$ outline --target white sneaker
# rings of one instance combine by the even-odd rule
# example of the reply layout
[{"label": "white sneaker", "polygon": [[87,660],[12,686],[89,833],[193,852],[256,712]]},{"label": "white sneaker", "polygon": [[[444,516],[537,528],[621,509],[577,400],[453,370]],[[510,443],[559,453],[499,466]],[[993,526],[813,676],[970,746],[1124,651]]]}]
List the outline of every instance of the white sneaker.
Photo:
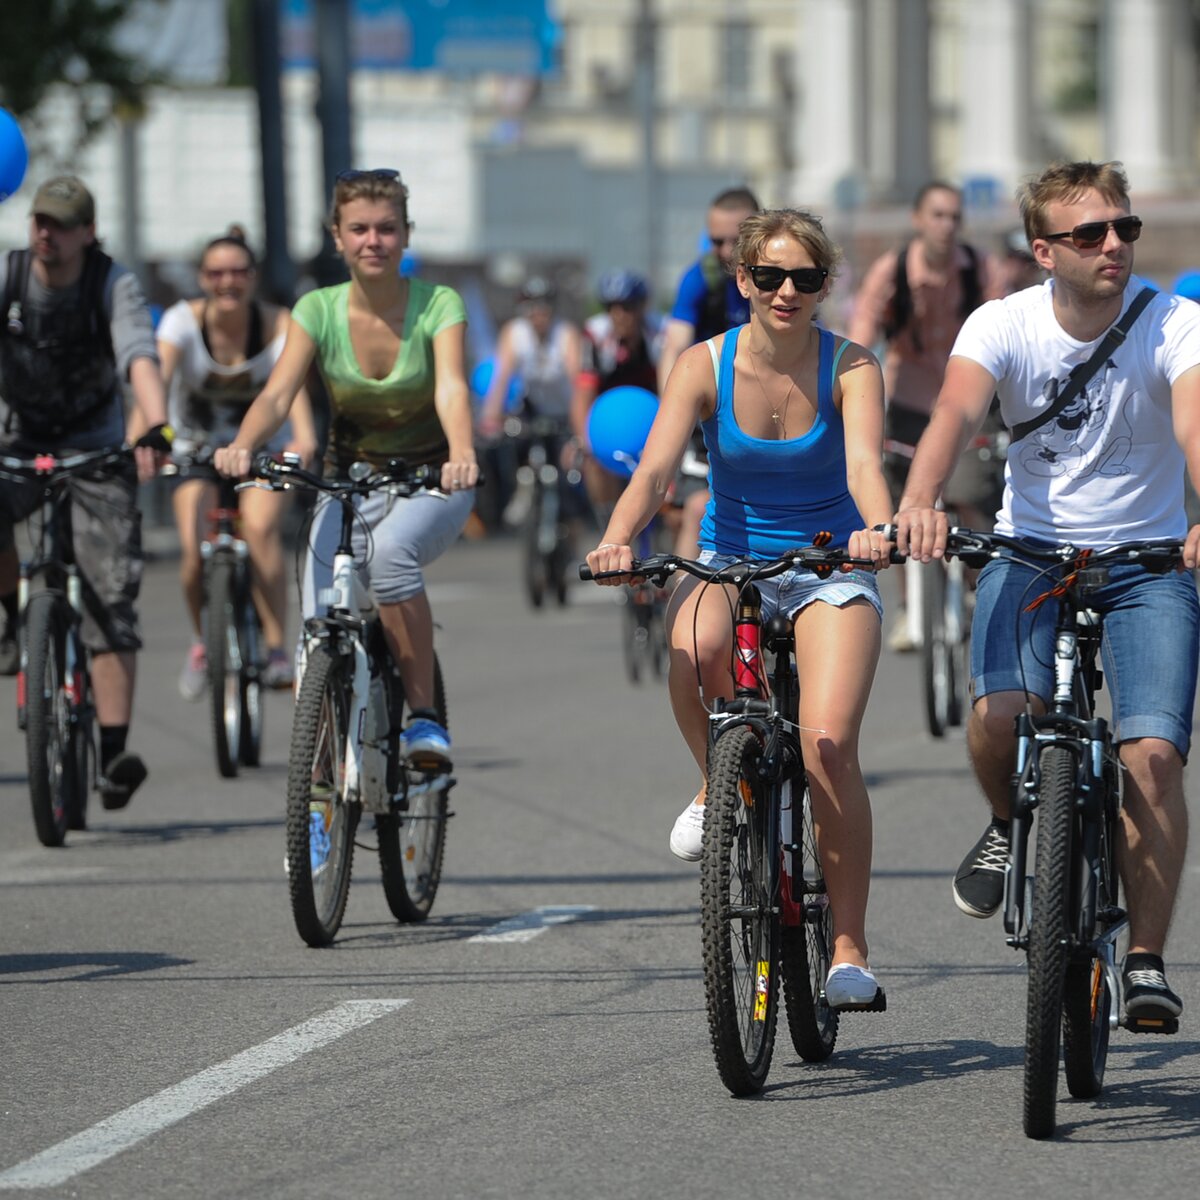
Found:
[{"label": "white sneaker", "polygon": [[206,651],[204,642],[194,642],[190,648],[178,681],[178,689],[184,699],[195,702],[201,700],[207,690],[208,682]]},{"label": "white sneaker", "polygon": [[675,821],[670,835],[669,844],[671,852],[681,859],[691,862],[699,861],[702,855],[705,807],[693,800]]},{"label": "white sneaker", "polygon": [[840,964],[832,967],[827,976],[825,987],[826,999],[830,1008],[856,1007],[869,1005],[874,1001],[879,990],[878,982],[870,970],[850,964]]},{"label": "white sneaker", "polygon": [[900,609],[887,638],[887,648],[894,653],[909,653],[915,651],[917,647],[909,631],[907,611]]}]

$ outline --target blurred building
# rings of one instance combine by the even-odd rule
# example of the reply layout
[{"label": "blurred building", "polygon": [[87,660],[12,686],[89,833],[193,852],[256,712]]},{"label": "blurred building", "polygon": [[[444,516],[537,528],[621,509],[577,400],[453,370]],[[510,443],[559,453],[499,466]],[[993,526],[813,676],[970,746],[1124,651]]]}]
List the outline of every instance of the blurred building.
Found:
[{"label": "blurred building", "polygon": [[[1058,157],[1113,157],[1125,161],[1148,229],[1139,247],[1139,266],[1163,277],[1200,262],[1196,134],[1197,5],[1190,0],[547,0],[557,33],[550,71],[525,62],[514,43],[461,47],[436,70],[388,67],[408,50],[406,20],[478,7],[478,0],[356,0],[359,62],[352,80],[354,157],[360,165],[397,165],[412,188],[414,246],[423,268],[474,269],[505,285],[546,261],[574,271],[578,289],[608,266],[633,266],[653,275],[664,301],[681,269],[696,255],[707,199],[725,185],[747,182],[770,204],[801,203],[827,215],[853,266],[902,234],[912,193],[930,176],[962,183],[976,236],[994,236],[1013,222],[1012,190],[1021,176]],[[94,186],[104,233],[115,251],[154,264],[187,287],[187,263],[205,240],[235,219],[262,236],[262,187],[254,90],[222,86],[231,52],[223,0],[166,0],[140,16],[141,48],[174,82],[153,91],[145,117],[114,126],[71,165]],[[318,252],[324,203],[310,20],[315,0],[280,0],[286,61],[283,84],[289,246],[298,263]],[[0,209],[0,244],[24,237],[24,200],[55,163],[35,161],[22,193]],[[70,116],[66,85],[41,116],[50,133]]]}]

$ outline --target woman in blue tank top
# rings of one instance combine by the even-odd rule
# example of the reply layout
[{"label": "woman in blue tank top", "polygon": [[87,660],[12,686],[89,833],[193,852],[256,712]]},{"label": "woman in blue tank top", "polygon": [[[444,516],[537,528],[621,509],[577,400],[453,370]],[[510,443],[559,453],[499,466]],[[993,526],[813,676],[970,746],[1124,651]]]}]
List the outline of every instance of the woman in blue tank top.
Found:
[{"label": "woman in blue tank top", "polygon": [[[882,471],[883,385],[878,363],[870,352],[815,325],[814,317],[832,282],[839,254],[815,216],[784,208],[757,214],[741,223],[735,257],[737,286],[750,303],[750,323],[686,350],[673,369],[640,463],[588,563],[595,573],[630,568],[633,542],[662,503],[696,425],[701,425],[709,453],[711,498],[701,526],[701,557],[716,564],[739,559],[771,559],[827,530],[853,554],[887,566],[888,545],[870,526],[891,520],[892,505]],[[833,964],[826,988],[831,1005],[873,1000],[878,984],[868,967],[865,922],[871,863],[872,825],[869,799],[858,760],[859,733],[880,650],[881,603],[874,573],[862,570],[819,579],[810,571],[800,569],[759,584],[766,617],[780,612],[793,619],[801,691],[799,721],[834,924]],[[723,590],[687,577],[675,589],[667,615],[672,657],[669,681],[674,716],[701,772],[701,790],[676,821],[669,843],[673,852],[689,861],[699,860],[703,822],[707,705],[733,694],[730,600]]]}]

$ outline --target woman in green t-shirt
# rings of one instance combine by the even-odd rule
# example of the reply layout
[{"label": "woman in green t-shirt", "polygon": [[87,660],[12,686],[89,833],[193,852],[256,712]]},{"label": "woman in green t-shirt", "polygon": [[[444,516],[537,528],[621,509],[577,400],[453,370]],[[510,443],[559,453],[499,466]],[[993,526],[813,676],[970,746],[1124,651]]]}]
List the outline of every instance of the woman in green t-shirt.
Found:
[{"label": "woman in green t-shirt", "polygon": [[[216,465],[225,475],[248,475],[252,458],[284,421],[314,359],[330,396],[331,416],[325,471],[335,475],[361,459],[382,467],[392,458],[440,466],[443,495],[423,493],[402,499],[375,492],[363,502],[354,552],[363,561],[368,529],[374,550],[367,568],[389,646],[402,673],[412,714],[402,736],[402,753],[449,756],[449,738],[434,711],[433,620],[420,569],[455,542],[472,508],[471,490],[478,478],[468,386],[464,370],[465,307],[454,289],[399,275],[400,260],[409,238],[407,192],[397,171],[344,171],[335,187],[329,220],[332,236],[352,276],[348,283],[307,293],[297,302],[281,357],[244,419],[234,442],[216,453]],[[315,615],[317,593],[328,583],[338,532],[337,506],[318,505],[305,569],[304,616]]]}]

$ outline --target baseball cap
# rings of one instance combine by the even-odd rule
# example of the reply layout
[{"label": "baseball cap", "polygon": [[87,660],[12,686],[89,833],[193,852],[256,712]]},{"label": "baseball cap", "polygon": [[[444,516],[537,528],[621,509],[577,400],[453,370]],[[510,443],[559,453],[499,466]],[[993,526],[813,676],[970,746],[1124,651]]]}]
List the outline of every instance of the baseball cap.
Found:
[{"label": "baseball cap", "polygon": [[68,227],[93,224],[95,220],[95,206],[93,197],[81,180],[74,176],[59,176],[43,182],[35,194],[29,215],[42,215],[50,217]]}]

